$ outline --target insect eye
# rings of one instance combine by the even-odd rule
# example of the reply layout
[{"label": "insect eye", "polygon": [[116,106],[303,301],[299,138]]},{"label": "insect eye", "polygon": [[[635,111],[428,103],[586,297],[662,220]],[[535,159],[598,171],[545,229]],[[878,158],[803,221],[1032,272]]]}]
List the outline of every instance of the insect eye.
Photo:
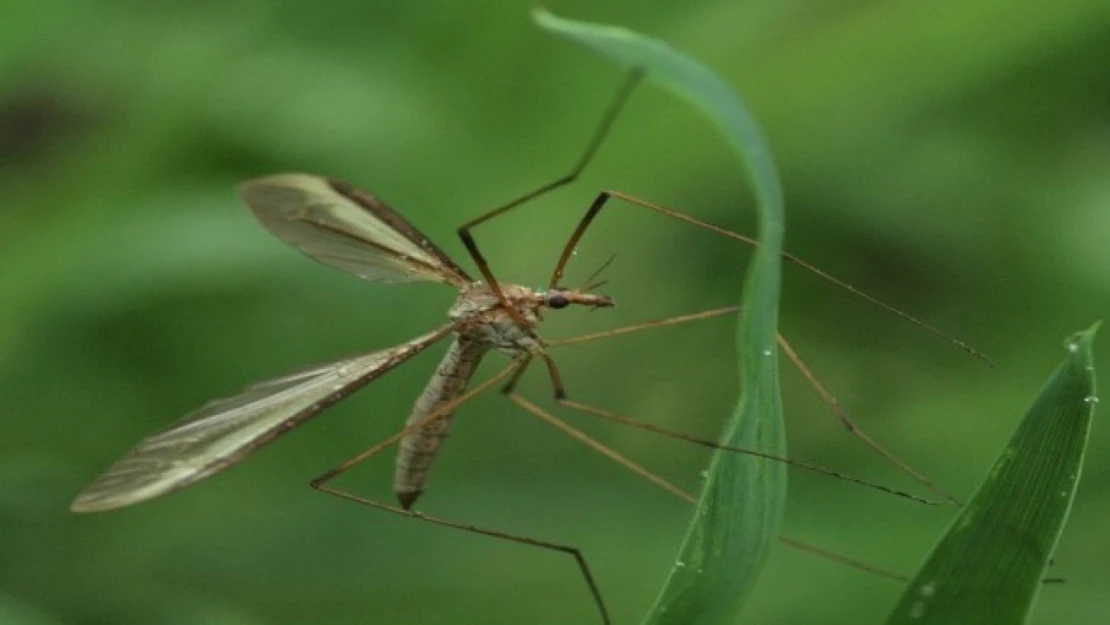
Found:
[{"label": "insect eye", "polygon": [[551,309],[561,309],[567,307],[570,302],[564,295],[557,293],[548,297],[547,304]]}]

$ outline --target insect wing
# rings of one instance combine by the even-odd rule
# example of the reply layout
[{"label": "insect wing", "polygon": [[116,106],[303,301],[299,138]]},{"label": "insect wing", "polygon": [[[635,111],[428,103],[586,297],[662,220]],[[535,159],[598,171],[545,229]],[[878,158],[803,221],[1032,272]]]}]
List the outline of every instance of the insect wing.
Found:
[{"label": "insect wing", "polygon": [[70,509],[79,512],[101,511],[133,504],[188,486],[236,462],[329,407],[431,345],[451,331],[450,325],[400,346],[330,363],[276,379],[254,384],[236,395],[211,402],[164,430],[144,440],[97,479],[76,498]]},{"label": "insect wing", "polygon": [[462,287],[472,282],[465,272],[404,218],[375,197],[346,184],[315,175],[292,173],[276,175],[247,181],[238,186],[240,196],[258,220],[277,237],[318,261],[371,281],[384,282],[433,281]]}]

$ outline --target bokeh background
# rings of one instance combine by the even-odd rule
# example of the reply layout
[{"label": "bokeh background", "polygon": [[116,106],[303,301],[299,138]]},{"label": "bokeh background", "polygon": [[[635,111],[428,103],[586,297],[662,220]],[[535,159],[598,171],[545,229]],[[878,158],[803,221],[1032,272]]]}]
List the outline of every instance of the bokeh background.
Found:
[{"label": "bokeh background", "polygon": [[[355,182],[384,197],[469,268],[453,230],[465,219],[564,172],[576,158],[622,76],[613,66],[530,25],[527,3],[227,2],[162,3],[7,0],[0,8],[0,530],[0,624],[594,623],[593,607],[569,558],[378,514],[310,491],[307,480],[398,428],[441,353],[431,350],[245,463],[197,487],[133,509],[81,517],[66,510],[73,495],[137,440],[212,397],[308,364],[396,344],[440,324],[453,293],[434,285],[374,286],[305,260],[258,227],[233,196],[233,184],[246,177],[286,170],[316,171]],[[567,16],[624,24],[667,40],[713,67],[745,95],[774,147],[788,194],[789,250],[982,348],[999,363],[991,370],[949,345],[799,270],[787,269],[781,326],[818,374],[869,431],[948,489],[966,497],[983,476],[1062,352],[1062,339],[1110,311],[1110,73],[1110,11],[1095,0],[1015,3],[992,0],[659,2],[561,0],[550,7]],[[463,408],[422,507],[432,513],[579,545],[589,557],[618,624],[637,623],[657,593],[690,513],[686,506],[491,394]],[[599,190],[614,187],[750,233],[753,212],[736,164],[712,128],[686,105],[649,86],[640,90],[579,183],[476,232],[500,277],[542,285],[574,222]],[[615,252],[606,290],[620,305],[608,311],[554,315],[544,333],[552,338],[737,302],[747,251],[737,244],[637,209],[614,205],[585,239],[567,277],[575,284]],[[575,347],[557,354],[572,396],[654,422],[714,436],[738,395],[733,321],[717,320]],[[818,477],[794,473],[786,529],[791,536],[891,569],[912,572],[956,511],[931,509]],[[879,623],[899,595],[900,585],[782,547],[775,553],[746,613],[751,624]],[[1034,623],[1100,623],[1110,610],[1109,431],[1096,422],[1085,477],[1053,571],[1068,581],[1043,591]],[[783,368],[793,456],[909,488],[915,486],[841,430],[795,371]],[[695,489],[707,455],[688,445],[565,414],[600,439],[687,487]],[[350,489],[389,499],[391,453],[344,479]],[[524,386],[538,402],[551,405],[538,369]]]}]

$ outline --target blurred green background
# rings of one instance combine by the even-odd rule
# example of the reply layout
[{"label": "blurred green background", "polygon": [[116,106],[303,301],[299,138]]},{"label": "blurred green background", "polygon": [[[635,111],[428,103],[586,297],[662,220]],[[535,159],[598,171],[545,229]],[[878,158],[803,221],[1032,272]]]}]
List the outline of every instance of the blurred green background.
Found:
[{"label": "blurred green background", "polygon": [[[355,182],[388,200],[469,269],[453,230],[469,216],[563,173],[576,158],[621,77],[614,67],[531,26],[526,3],[202,2],[168,3],[6,0],[0,14],[0,399],[0,624],[595,623],[593,606],[569,558],[395,518],[314,493],[306,481],[398,428],[442,352],[431,350],[239,467],[184,492],[124,511],[79,517],[66,510],[76,492],[139,439],[214,396],[316,362],[396,344],[440,324],[453,293],[434,285],[374,286],[305,260],[258,227],[231,192],[242,178],[291,169],[323,173]],[[945,343],[798,270],[787,269],[781,326],[826,384],[870,432],[951,491],[969,497],[1062,353],[1061,340],[1110,310],[1110,73],[1110,12],[1102,1],[1076,0],[1017,4],[992,0],[659,2],[561,0],[549,7],[567,16],[624,24],[672,42],[713,67],[745,95],[773,145],[788,193],[788,250],[982,348],[1000,364],[993,371]],[[582,546],[620,625],[638,622],[660,586],[690,513],[685,505],[490,394],[464,407],[422,504],[424,511]],[[637,93],[592,167],[577,184],[476,232],[500,277],[527,284],[544,283],[565,237],[598,190],[614,187],[748,233],[754,218],[734,159],[707,123],[682,103],[648,86]],[[615,205],[587,236],[567,275],[573,285],[616,252],[605,291],[619,302],[614,310],[553,315],[544,334],[553,338],[736,302],[747,252],[736,244],[634,208]],[[732,321],[718,320],[572,348],[556,354],[573,397],[661,424],[713,436],[738,395]],[[795,471],[786,525],[790,535],[885,567],[911,573],[953,515]],[[1107,429],[1096,425],[1083,483],[1052,572],[1069,581],[1043,590],[1034,623],[1103,623],[1110,608],[1110,479]],[[900,593],[899,585],[782,547],[774,556],[747,612],[747,623],[880,623]],[[841,430],[797,373],[783,366],[793,456],[909,488],[915,486]],[[691,446],[566,415],[602,440],[687,487],[695,488],[707,455]],[[343,479],[350,489],[389,499],[391,453]],[[525,384],[530,396],[551,405],[538,369]]]}]

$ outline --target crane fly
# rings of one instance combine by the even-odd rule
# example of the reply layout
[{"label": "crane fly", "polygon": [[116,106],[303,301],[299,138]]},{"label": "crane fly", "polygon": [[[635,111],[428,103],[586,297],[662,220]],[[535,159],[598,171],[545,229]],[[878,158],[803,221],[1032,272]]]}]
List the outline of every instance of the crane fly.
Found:
[{"label": "crane fly", "polygon": [[[614,412],[569,399],[557,366],[546,349],[737,313],[741,307],[733,306],[658,320],[557,341],[546,341],[535,332],[545,313],[575,306],[596,309],[615,305],[608,296],[593,292],[602,282],[569,289],[561,284],[566,266],[584,233],[609,200],[616,199],[753,245],[752,239],[667,208],[617,191],[603,191],[591,205],[568,240],[545,289],[498,282],[469,230],[530,200],[572,182],[588,164],[642,74],[635,70],[618,92],[582,157],[568,174],[462,225],[457,232],[484,279],[474,280],[424,234],[382,200],[351,185],[316,175],[292,172],[250,180],[239,185],[239,195],[258,221],[277,238],[317,261],[369,281],[385,283],[428,282],[443,284],[458,291],[446,324],[398,346],[328,363],[250,386],[230,397],[214,400],[140,443],[79,494],[70,508],[78,512],[102,511],[131,505],[187,487],[239,461],[444,339],[453,339],[437,369],[418,398],[403,429],[311,481],[312,488],[365,505],[442,525],[573,555],[605,624],[611,622],[584,556],[575,547],[416,513],[410,510],[424,490],[431,465],[450,428],[453,410],[474,396],[504,381],[503,392],[518,406],[689,502],[695,497],[515,393],[516,383],[535,360],[545,364],[558,405],[578,412],[720,450],[745,453],[846,480],[925,503],[934,503],[906,492],[791,459],[734,447],[632,419]],[[393,486],[400,507],[366,498],[329,485],[334,478],[398,442],[400,449],[396,459]],[[937,487],[862,432],[780,336],[779,344],[853,434],[928,488],[944,495]],[[981,357],[976,350],[787,253],[783,257]],[[510,356],[510,364],[468,391],[467,386],[481,359],[493,350]],[[859,568],[870,567],[786,538],[787,544],[824,554]]]},{"label": "crane fly", "polygon": [[[452,333],[456,337],[413,409],[409,424],[420,422],[460,395],[483,356],[492,348],[516,356],[538,353],[542,345],[532,331],[545,309],[559,309],[574,305],[603,308],[613,305],[609,297],[572,289],[536,289],[515,285],[487,285],[472,279],[414,226],[378,199],[347,184],[308,174],[282,174],[241,183],[238,193],[260,223],[285,242],[318,261],[373,282],[437,282],[459,289],[458,298],[447,314],[451,323],[396,347],[335,362],[249,387],[240,394],[210,403],[164,431],[145,440],[79,495],[72,507],[78,511],[99,511],[132,504],[187,486],[235,462],[371,382]],[[394,485],[400,503],[409,509],[423,489],[426,473],[440,442],[447,434],[451,414],[446,412],[402,438]]]}]

